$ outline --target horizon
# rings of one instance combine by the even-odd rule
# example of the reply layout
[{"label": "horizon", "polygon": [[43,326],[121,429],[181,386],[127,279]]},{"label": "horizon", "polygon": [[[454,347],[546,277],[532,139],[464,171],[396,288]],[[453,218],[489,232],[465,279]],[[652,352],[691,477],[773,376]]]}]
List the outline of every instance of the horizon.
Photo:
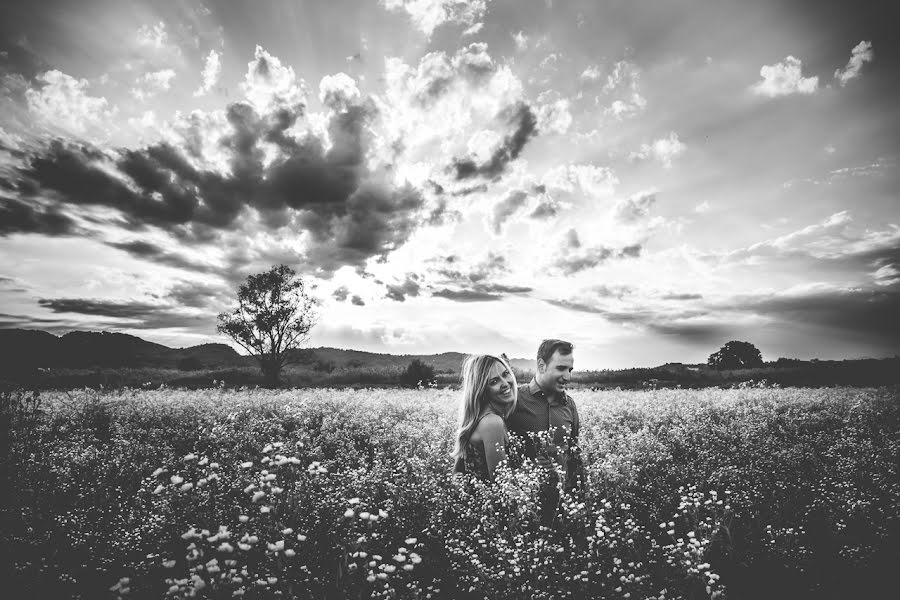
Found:
[{"label": "horizon", "polygon": [[752,342],[766,359],[847,360],[900,355],[900,220],[898,214],[900,139],[900,42],[893,31],[900,9],[875,0],[850,4],[836,0],[761,2],[678,0],[648,9],[640,3],[536,0],[290,2],[52,1],[0,6],[0,329],[102,330],[132,335],[173,348],[221,342],[243,352],[215,329],[216,315],[234,305],[238,284],[280,262],[296,269],[322,303],[308,345],[395,355],[498,353],[531,357],[543,337],[569,339],[584,370],[702,363],[730,339]]},{"label": "horizon", "polygon": [[[385,352],[376,352],[343,347],[321,346],[312,347],[304,344],[295,350],[334,350],[342,352],[359,352],[383,356],[391,356],[401,358],[405,356],[418,356],[422,357],[437,356],[444,354],[457,354],[465,356],[466,352],[452,350],[434,353],[411,353],[400,354]],[[616,371],[634,369],[650,369],[678,364],[689,365],[706,365],[708,361],[693,362],[670,360],[665,362],[651,365],[633,365],[616,368],[592,365],[594,366],[576,368],[575,371],[589,372]],[[799,360],[810,362],[834,360],[838,361],[889,360],[898,358],[897,354],[890,356],[872,357],[874,356],[845,357],[838,359],[821,359],[817,357],[806,359],[799,359],[795,357],[787,357],[769,358],[762,356],[764,362],[773,363],[780,359]],[[213,341],[190,346],[175,347],[159,344],[171,350],[184,350],[205,345],[221,345],[231,348],[241,357],[255,356],[248,353],[243,348],[229,344],[224,341]],[[65,335],[72,333],[123,333],[118,331],[109,331],[73,330],[59,334],[37,329],[18,330],[23,331],[35,331],[52,335],[58,339]],[[510,361],[535,361],[534,357],[521,357],[512,356]],[[150,341],[132,334],[126,334],[146,342]],[[577,365],[577,347],[576,350],[576,367]]]}]

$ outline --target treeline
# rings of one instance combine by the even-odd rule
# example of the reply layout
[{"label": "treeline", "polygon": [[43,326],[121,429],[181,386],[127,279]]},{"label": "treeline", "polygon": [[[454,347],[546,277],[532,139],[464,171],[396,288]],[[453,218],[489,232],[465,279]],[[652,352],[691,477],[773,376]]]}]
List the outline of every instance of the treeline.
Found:
[{"label": "treeline", "polygon": [[688,388],[718,386],[729,386],[746,382],[764,382],[772,385],[813,387],[839,385],[863,386],[874,385],[890,385],[900,383],[900,356],[882,359],[830,360],[804,360],[784,358],[764,363],[762,367],[743,369],[718,369],[705,365],[689,365],[674,363],[652,368],[639,368],[577,372],[573,374],[573,382],[596,388],[610,387],[615,388],[679,387]]}]

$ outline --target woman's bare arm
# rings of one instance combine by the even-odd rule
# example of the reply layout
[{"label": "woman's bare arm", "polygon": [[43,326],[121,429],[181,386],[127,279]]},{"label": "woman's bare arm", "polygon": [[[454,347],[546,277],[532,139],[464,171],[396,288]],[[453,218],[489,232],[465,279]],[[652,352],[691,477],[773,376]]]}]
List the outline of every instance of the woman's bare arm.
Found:
[{"label": "woman's bare arm", "polygon": [[497,415],[491,414],[486,416],[482,419],[473,433],[472,438],[474,440],[483,442],[484,446],[486,461],[490,478],[493,479],[494,470],[499,463],[507,458],[506,452],[507,430],[502,418]]}]

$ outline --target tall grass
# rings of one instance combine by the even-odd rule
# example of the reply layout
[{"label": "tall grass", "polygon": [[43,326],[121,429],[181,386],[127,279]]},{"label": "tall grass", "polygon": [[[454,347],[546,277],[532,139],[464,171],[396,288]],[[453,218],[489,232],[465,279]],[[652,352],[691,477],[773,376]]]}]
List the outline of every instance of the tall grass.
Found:
[{"label": "tall grass", "polygon": [[589,484],[585,497],[563,497],[553,529],[540,528],[536,496],[544,473],[528,463],[516,470],[501,468],[493,485],[451,476],[449,455],[458,393],[448,390],[136,390],[3,394],[0,445],[5,486],[0,541],[7,590],[42,598],[311,598],[773,598],[867,597],[888,581],[900,555],[900,406],[896,389],[831,389],[660,390],[641,392],[579,392],[577,399],[583,425],[581,443]]}]

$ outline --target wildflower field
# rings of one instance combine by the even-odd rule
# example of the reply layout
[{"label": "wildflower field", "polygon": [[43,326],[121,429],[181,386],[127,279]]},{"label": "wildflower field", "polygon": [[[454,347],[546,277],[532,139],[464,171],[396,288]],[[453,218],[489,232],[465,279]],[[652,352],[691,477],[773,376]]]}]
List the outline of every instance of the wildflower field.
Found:
[{"label": "wildflower field", "polygon": [[500,469],[494,485],[451,475],[450,450],[459,392],[448,390],[148,390],[3,393],[2,398],[2,464],[4,483],[0,537],[4,597],[15,598],[561,598],[872,598],[896,594],[893,574],[900,560],[900,408],[897,388],[743,389],[572,392],[582,417],[581,445],[589,481],[584,497],[562,497],[557,527],[542,529],[538,523],[537,491],[543,472],[527,463],[517,470]]}]

